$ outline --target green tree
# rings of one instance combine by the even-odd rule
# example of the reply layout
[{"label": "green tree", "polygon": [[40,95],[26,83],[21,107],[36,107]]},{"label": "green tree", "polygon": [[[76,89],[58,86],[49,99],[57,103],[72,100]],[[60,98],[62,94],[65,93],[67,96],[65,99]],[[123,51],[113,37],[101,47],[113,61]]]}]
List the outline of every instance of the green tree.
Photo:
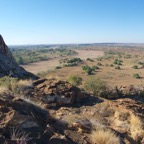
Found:
[{"label": "green tree", "polygon": [[17,62],[19,64],[24,64],[23,58],[22,57],[18,57]]},{"label": "green tree", "polygon": [[85,72],[86,73],[89,75],[92,74],[93,70],[94,72],[95,70],[87,65],[83,66],[82,67],[82,68]]}]

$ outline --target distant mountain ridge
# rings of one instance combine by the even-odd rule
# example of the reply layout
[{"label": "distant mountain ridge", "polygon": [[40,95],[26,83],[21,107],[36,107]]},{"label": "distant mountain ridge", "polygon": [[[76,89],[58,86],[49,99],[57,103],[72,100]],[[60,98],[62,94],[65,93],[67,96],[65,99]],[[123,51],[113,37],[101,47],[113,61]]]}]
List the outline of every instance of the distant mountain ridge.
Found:
[{"label": "distant mountain ridge", "polygon": [[29,44],[23,45],[9,45],[9,48],[41,48],[45,47],[45,48],[60,47],[80,47],[87,46],[85,47],[90,46],[109,46],[107,47],[112,46],[112,47],[114,46],[118,46],[127,47],[125,46],[130,47],[143,47],[144,49],[144,43],[80,43],[78,44],[33,44],[27,45]]}]

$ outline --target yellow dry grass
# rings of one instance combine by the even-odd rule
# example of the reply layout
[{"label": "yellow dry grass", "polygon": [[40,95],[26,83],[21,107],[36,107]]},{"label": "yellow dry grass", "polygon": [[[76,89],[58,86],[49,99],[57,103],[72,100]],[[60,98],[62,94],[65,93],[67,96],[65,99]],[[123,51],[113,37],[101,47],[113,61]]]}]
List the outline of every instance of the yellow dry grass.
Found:
[{"label": "yellow dry grass", "polygon": [[116,136],[115,133],[110,130],[106,129],[108,130],[100,129],[99,130],[93,131],[91,135],[92,141],[97,144],[120,144],[120,140],[119,137]]},{"label": "yellow dry grass", "polygon": [[132,114],[130,118],[130,129],[131,135],[134,140],[138,140],[139,139],[144,138],[144,134],[143,125],[141,119],[133,114]]}]

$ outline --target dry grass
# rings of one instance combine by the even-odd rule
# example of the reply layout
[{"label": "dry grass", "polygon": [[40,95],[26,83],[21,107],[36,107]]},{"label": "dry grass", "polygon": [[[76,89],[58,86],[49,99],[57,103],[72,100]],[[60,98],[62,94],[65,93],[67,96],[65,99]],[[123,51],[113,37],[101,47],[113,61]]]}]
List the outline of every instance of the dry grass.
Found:
[{"label": "dry grass", "polygon": [[32,138],[29,137],[29,133],[27,133],[17,128],[13,129],[12,128],[11,135],[11,140],[17,141],[15,142],[18,144],[27,144],[27,142]]},{"label": "dry grass", "polygon": [[[32,63],[26,65],[22,65],[22,67],[26,69],[26,70],[31,72],[35,74],[37,74],[43,71],[44,72],[49,70],[50,69],[55,69],[55,67],[60,65],[59,62],[59,60],[62,58],[54,58],[56,59],[52,59],[47,61],[43,61]],[[87,50],[75,50],[78,54],[75,56],[72,57],[78,57],[82,59],[93,58],[95,58],[99,56],[103,56],[104,54],[104,52],[103,51]]]},{"label": "dry grass", "polygon": [[[95,62],[92,62],[84,61],[85,66],[86,65],[93,66],[97,64],[98,62],[98,60],[96,60],[96,57],[101,56],[103,56],[103,58],[100,62],[104,66],[100,66],[100,69],[95,72],[95,76],[94,74],[93,77],[99,77],[103,80],[107,82],[108,82],[109,86],[113,88],[114,87],[117,85],[118,86],[126,85],[127,86],[131,85],[133,82],[135,85],[136,86],[141,86],[144,81],[144,78],[143,69],[134,69],[132,68],[134,64],[138,63],[139,61],[143,61],[143,59],[141,59],[142,55],[142,50],[135,49],[135,51],[131,51],[127,49],[117,50],[116,48],[115,51],[120,51],[120,52],[128,54],[129,52],[132,56],[132,57],[128,59],[123,56],[124,57],[120,58],[123,62],[123,65],[119,66],[122,68],[120,70],[116,70],[115,68],[115,64],[112,68],[110,65],[112,65],[114,61],[115,58],[117,58],[118,55],[111,55],[115,57],[113,58],[113,57],[109,59],[105,59],[107,55],[104,55],[103,49],[102,48],[99,52],[97,48],[96,50],[75,50],[79,54],[73,57],[78,57],[85,60],[88,58],[94,59],[95,57]],[[82,65],[74,67],[64,67],[61,69],[57,70],[54,72],[48,72],[48,68],[49,69],[55,69],[55,67],[60,65],[58,61],[62,58],[56,58],[47,61],[43,61],[26,65],[23,65],[24,68],[29,71],[35,74],[36,74],[43,71],[44,72],[40,74],[43,76],[47,75],[47,71],[48,73],[48,76],[51,76],[56,77],[57,76],[63,79],[66,79],[67,76],[72,75],[77,75],[81,77],[82,77],[83,81],[86,81],[88,78],[88,76],[82,73],[82,69],[81,67]],[[139,73],[142,78],[140,80],[133,78],[133,74],[135,73]],[[138,56],[136,59],[135,55],[139,55]],[[110,49],[113,51],[114,49],[115,48]]]},{"label": "dry grass", "polygon": [[144,138],[144,134],[143,125],[141,119],[133,114],[132,114],[130,118],[130,129],[131,135],[134,140],[138,140]]},{"label": "dry grass", "polygon": [[106,129],[108,130],[100,129],[99,130],[93,131],[91,137],[93,142],[97,144],[120,144],[120,140],[119,137],[116,136],[115,133],[110,130]]},{"label": "dry grass", "polygon": [[20,86],[24,86],[31,87],[32,85],[32,80],[19,80],[17,84]]},{"label": "dry grass", "polygon": [[130,114],[126,111],[121,111],[123,112],[116,111],[114,117],[115,117],[114,120],[113,125],[115,128],[116,130],[117,128],[122,130],[125,131],[129,131],[130,127],[129,122]]},{"label": "dry grass", "polygon": [[0,94],[1,94],[7,91],[8,89],[4,86],[0,86]]},{"label": "dry grass", "polygon": [[20,92],[24,92],[27,88],[32,86],[32,81],[30,80],[19,80],[15,78],[12,78],[7,76],[0,79],[0,93],[8,92],[12,92],[14,94],[19,94]]},{"label": "dry grass", "polygon": [[63,118],[64,122],[65,121],[70,125],[71,125],[76,121],[82,119],[82,117],[80,115],[76,114],[70,114],[72,115],[68,115]]}]

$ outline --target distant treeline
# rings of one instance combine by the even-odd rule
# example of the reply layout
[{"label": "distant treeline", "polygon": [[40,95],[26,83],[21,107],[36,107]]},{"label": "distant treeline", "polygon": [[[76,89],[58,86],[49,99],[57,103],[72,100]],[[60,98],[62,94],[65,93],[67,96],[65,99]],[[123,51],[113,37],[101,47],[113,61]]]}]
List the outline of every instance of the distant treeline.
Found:
[{"label": "distant treeline", "polygon": [[18,64],[24,64],[36,62],[47,60],[51,58],[62,57],[68,56],[71,55],[76,55],[77,53],[73,50],[69,49],[57,48],[51,49],[53,48],[46,47],[30,48],[31,47],[27,48],[20,48],[14,47],[16,48],[11,48],[11,51]]}]

